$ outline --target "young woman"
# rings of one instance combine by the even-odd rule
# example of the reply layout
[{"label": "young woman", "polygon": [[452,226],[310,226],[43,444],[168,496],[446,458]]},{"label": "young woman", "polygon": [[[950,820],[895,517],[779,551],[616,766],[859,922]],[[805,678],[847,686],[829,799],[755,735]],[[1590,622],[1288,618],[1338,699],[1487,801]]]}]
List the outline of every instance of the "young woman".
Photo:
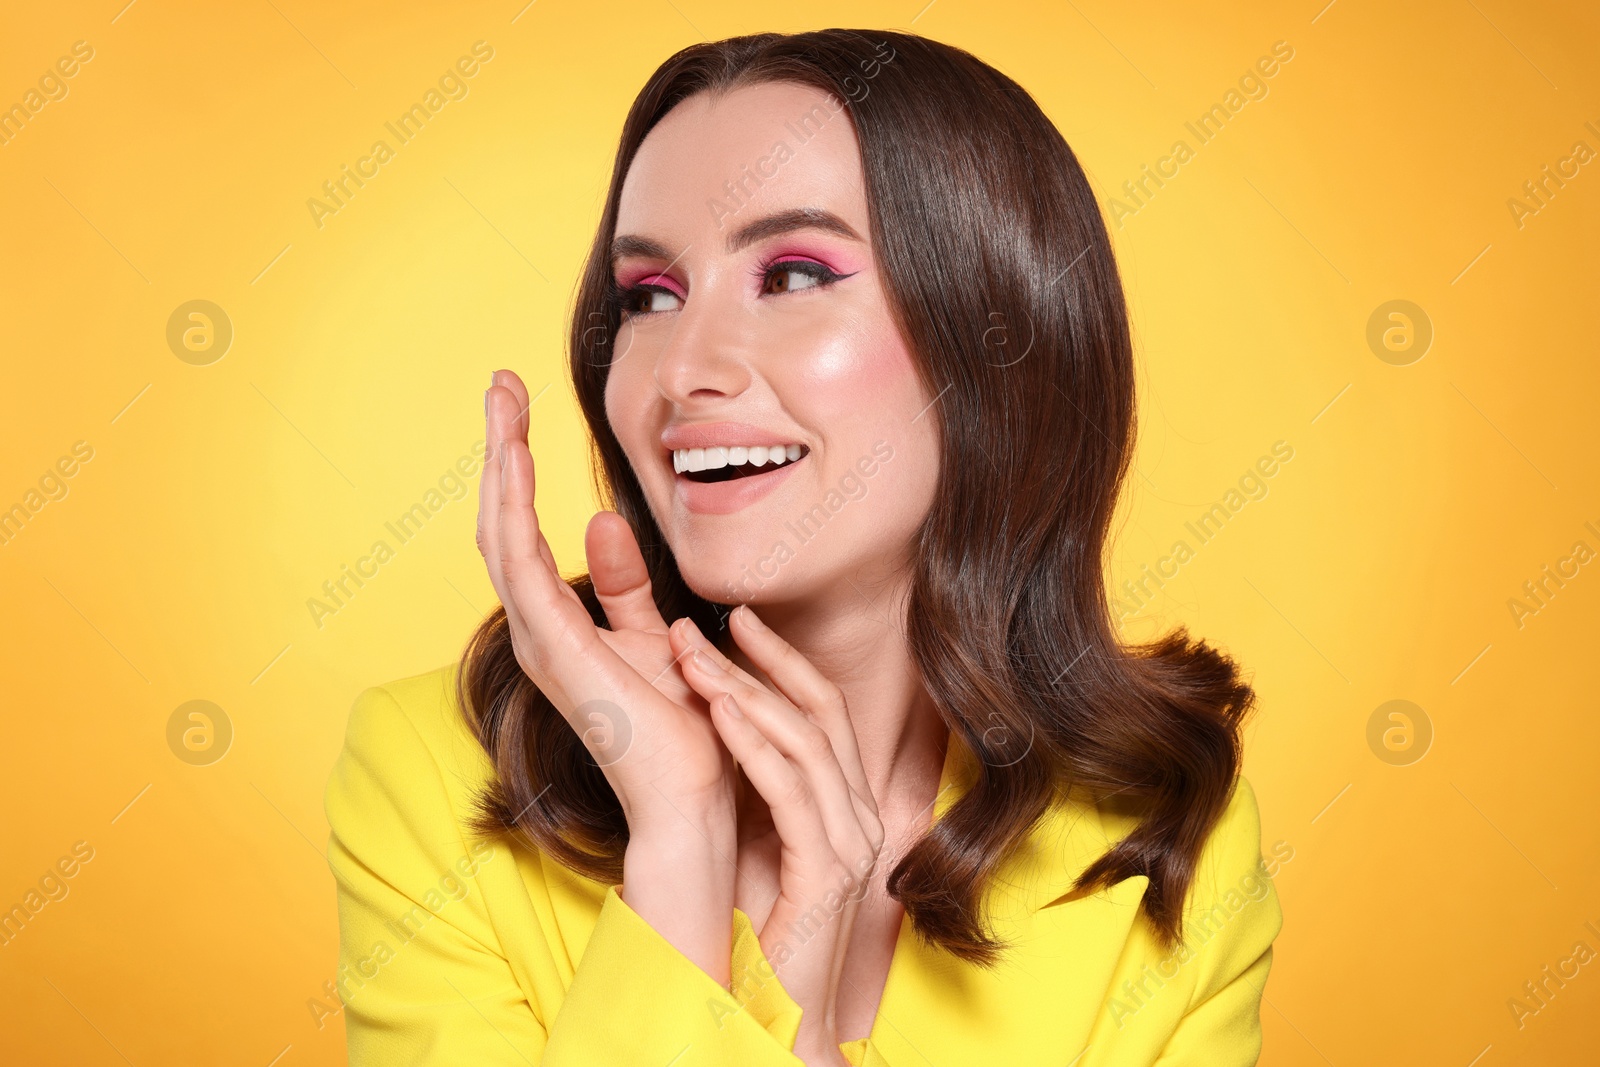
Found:
[{"label": "young woman", "polygon": [[1261,853],[1254,793],[1239,775],[1241,720],[1254,698],[1231,661],[1180,631],[1145,646],[1120,643],[1103,588],[1108,528],[1134,443],[1134,368],[1124,297],[1097,203],[1074,154],[1026,91],[964,51],[903,33],[833,30],[736,38],[687,48],[660,66],[630,109],[571,324],[570,372],[594,441],[605,510],[587,528],[588,575],[563,580],[539,528],[524,383],[501,369],[489,389],[478,542],[502,605],[474,634],[461,663],[363,692],[326,794],[342,929],[340,987],[353,1064],[742,1065],[1251,1064],[1260,1053],[1259,1004],[1281,915]]}]

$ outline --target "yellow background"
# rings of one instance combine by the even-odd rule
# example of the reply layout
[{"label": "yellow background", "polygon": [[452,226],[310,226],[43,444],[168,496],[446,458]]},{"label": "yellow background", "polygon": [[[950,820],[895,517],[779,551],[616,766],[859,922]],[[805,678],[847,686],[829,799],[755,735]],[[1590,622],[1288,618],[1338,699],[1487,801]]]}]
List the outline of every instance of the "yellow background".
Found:
[{"label": "yellow background", "polygon": [[[1127,624],[1133,638],[1182,622],[1242,660],[1260,695],[1245,766],[1263,805],[1263,844],[1293,847],[1277,878],[1287,917],[1263,1008],[1267,1065],[1593,1063],[1600,1015],[1600,961],[1591,961],[1519,1028],[1507,1002],[1600,928],[1595,661],[1600,564],[1592,561],[1519,627],[1507,603],[1581,541],[1600,551],[1593,336],[1600,162],[1590,162],[1520,228],[1506,202],[1581,141],[1600,151],[1596,8],[1578,3],[1273,4],[921,3],[369,3],[106,1],[7,6],[0,38],[0,107],[18,101],[81,39],[95,54],[1,151],[0,508],[19,503],[79,440],[94,454],[0,551],[5,666],[0,907],[16,905],[81,840],[94,854],[0,954],[0,1024],[13,1063],[301,1065],[342,1063],[343,1025],[307,1007],[333,973],[337,932],[320,794],[358,690],[451,661],[494,597],[473,542],[476,478],[403,545],[386,531],[479,442],[488,371],[506,365],[545,393],[532,410],[542,515],[564,568],[578,570],[591,502],[582,433],[563,370],[564,318],[627,105],[659,60],[702,37],[837,25],[907,28],[973,50],[1033,91],[1085,164],[1104,206],[1183,137],[1196,154],[1114,233],[1136,326],[1142,434],[1113,581],[1141,575],[1279,439],[1295,456]],[[454,100],[319,229],[306,205],[480,39],[495,50]],[[236,335],[223,358],[202,367],[178,359],[165,340],[169,316],[195,298],[224,308]],[[1423,359],[1395,367],[1367,347],[1368,317],[1394,298],[1417,303],[1435,330]],[[167,720],[191,699],[222,707],[235,736],[221,761],[194,767],[168,747]],[[1421,760],[1393,766],[1368,747],[1368,718],[1396,698],[1420,706],[1434,737]],[[1280,40],[1295,53],[1209,145],[1184,130]],[[320,626],[306,604],[382,538],[396,553]]]}]

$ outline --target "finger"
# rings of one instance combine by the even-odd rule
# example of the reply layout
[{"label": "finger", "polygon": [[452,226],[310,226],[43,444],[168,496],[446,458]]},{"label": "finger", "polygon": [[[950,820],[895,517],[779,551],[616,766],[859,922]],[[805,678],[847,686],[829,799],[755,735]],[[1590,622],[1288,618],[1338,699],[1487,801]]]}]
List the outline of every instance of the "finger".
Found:
[{"label": "finger", "polygon": [[[531,423],[530,409],[532,404],[526,386],[514,372],[507,370],[500,373],[501,387],[510,390],[514,398],[515,407],[511,414],[511,430],[516,438],[525,442],[529,439]],[[551,573],[560,578],[560,571],[547,539],[541,530],[538,539],[539,550]],[[581,604],[581,599],[567,585],[573,601]]]},{"label": "finger", "polygon": [[[541,532],[538,546],[541,558],[550,571],[560,577],[560,571],[552,552],[549,547],[547,538]],[[563,584],[567,583],[562,579]]]},{"label": "finger", "polygon": [[[501,370],[486,395],[486,454],[480,489],[480,544],[491,580],[505,609],[513,646],[532,677],[565,715],[601,692],[614,701],[617,693],[636,703],[656,698],[656,691],[602,637],[577,593],[562,579],[533,507],[534,483],[533,461],[526,444],[526,393],[513,373]],[[570,691],[554,676],[561,668],[582,661],[591,675],[579,691]],[[582,734],[588,723],[574,722],[574,729]]]},{"label": "finger", "polygon": [[744,712],[742,706],[726,694],[711,702],[712,722],[724,744],[766,803],[783,847],[795,860],[798,874],[803,880],[814,882],[830,873],[837,859],[810,786],[801,774]]},{"label": "finger", "polygon": [[613,630],[630,629],[649,631],[666,631],[668,627],[654,599],[648,569],[631,527],[617,512],[601,511],[591,519],[586,531],[585,547],[593,586]]},{"label": "finger", "polygon": [[[491,563],[498,562],[499,580],[497,587],[508,616],[515,647],[529,658],[536,682],[549,677],[551,660],[560,645],[571,651],[589,644],[584,638],[596,637],[591,619],[572,589],[561,579],[546,545],[542,547],[542,532],[534,503],[535,485],[534,464],[526,441],[514,435],[500,439],[497,462],[501,470],[498,523],[490,523],[495,527],[499,553]],[[514,413],[505,410],[503,390],[495,389],[491,395],[492,429],[514,422]]]},{"label": "finger", "polygon": [[[477,533],[477,544],[489,567],[491,581],[502,604],[507,603],[508,593],[503,575],[497,565],[500,555],[500,507],[502,496],[502,440],[514,434],[526,442],[526,391],[513,371],[494,371],[491,377],[491,386],[484,395],[486,455],[480,481],[480,502]],[[540,553],[553,573],[560,574],[543,534],[539,537]]]},{"label": "finger", "polygon": [[[500,442],[510,435],[526,442],[528,429],[526,389],[512,371],[497,371],[492,374],[492,384],[485,396],[486,455],[480,485],[480,503],[477,538],[480,551],[489,562],[498,558],[501,533],[498,521],[502,492]],[[552,574],[560,578],[560,571],[547,540],[541,532],[538,538],[539,554]],[[491,579],[504,604],[506,593],[504,580],[491,566]],[[579,601],[574,591],[573,600]]]},{"label": "finger", "polygon": [[529,411],[531,404],[527,388],[516,373],[507,369],[496,372],[495,380],[500,387],[508,390],[514,397],[513,420],[509,427],[510,432],[526,441],[529,431]]},{"label": "finger", "polygon": [[668,629],[669,642],[676,658],[681,659],[690,649],[697,649],[707,655],[717,666],[750,686],[765,689],[764,683],[746,671],[725,654],[707,638],[692,619],[684,617],[674,621]]},{"label": "finger", "polygon": [[[813,915],[816,904],[825,902],[836,891],[847,901],[858,903],[872,864],[842,859],[829,834],[815,794],[803,776],[731,697],[724,695],[711,702],[712,721],[729,752],[744,770],[745,776],[766,801],[782,850],[779,900],[775,902],[762,931],[763,950],[772,952],[771,940],[785,930],[796,915]],[[846,907],[838,937],[848,937],[854,909]]]},{"label": "finger", "polygon": [[[770,692],[765,683],[746,672],[707,640],[692,619],[684,618],[676,621],[669,630],[669,643],[673,644],[677,657],[681,659],[688,648],[678,650],[674,634],[682,636],[685,645],[706,654],[714,664],[755,690]],[[883,831],[876,803],[866,783],[864,769],[860,767],[859,753],[854,757],[858,774],[853,777],[834,753],[834,759],[844,771],[853,803],[859,813],[866,812],[865,816],[858,819],[876,851],[880,848],[883,840]],[[849,745],[855,746],[855,734],[851,723],[848,733]],[[833,735],[829,734],[830,745]]]},{"label": "finger", "polygon": [[866,777],[853,724],[844,697],[838,686],[821,674],[809,660],[763,623],[747,605],[741,605],[730,614],[730,629],[739,647],[789,701],[808,715],[828,734],[837,759],[853,789],[877,812],[877,806]]},{"label": "finger", "polygon": [[[569,584],[561,579],[546,547],[540,550],[540,522],[533,504],[534,484],[532,457],[524,440],[506,438],[500,450],[505,479],[499,493],[501,521],[496,525],[499,553],[494,561],[504,583],[506,615],[518,663],[583,739],[591,724],[577,715],[590,700],[603,699],[625,709],[644,708],[662,697],[649,680],[604,639],[587,608]],[[602,769],[619,789],[609,762],[601,762]]]},{"label": "finger", "polygon": [[733,696],[745,714],[772,747],[779,751],[802,774],[821,816],[835,855],[855,867],[871,849],[867,845],[876,834],[877,816],[869,811],[865,822],[856,805],[859,801],[843,773],[827,733],[784,699],[760,686],[751,686],[724,671],[697,649],[684,660],[684,678],[710,702],[723,694]]},{"label": "finger", "polygon": [[855,809],[858,821],[863,830],[875,861],[882,848],[886,838],[886,832],[878,813],[868,800],[864,799],[851,788],[850,793],[851,801]]},{"label": "finger", "polygon": [[493,372],[490,387],[484,394],[485,439],[486,451],[480,479],[476,542],[487,568],[491,582],[501,603],[505,603],[508,596],[501,577],[499,563],[500,470],[498,442],[501,436],[496,429],[494,396],[499,372]]},{"label": "finger", "polygon": [[551,573],[555,575],[572,600],[581,605],[582,601],[576,592],[562,575],[547,539],[541,530],[538,539],[538,545],[540,556]]}]

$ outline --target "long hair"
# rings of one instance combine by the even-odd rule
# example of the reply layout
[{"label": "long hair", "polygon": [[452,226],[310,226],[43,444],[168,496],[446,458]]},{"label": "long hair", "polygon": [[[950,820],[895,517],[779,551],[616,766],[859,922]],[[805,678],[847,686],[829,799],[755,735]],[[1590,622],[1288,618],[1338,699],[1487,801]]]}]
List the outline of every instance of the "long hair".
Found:
[{"label": "long hair", "polygon": [[[569,335],[570,374],[593,440],[597,495],[630,524],[642,549],[656,601],[666,619],[689,616],[709,635],[722,631],[720,610],[688,589],[604,410],[604,390],[620,319],[606,299],[621,188],[641,141],[670,108],[691,95],[771,81],[799,83],[831,94],[846,108],[859,142],[873,246],[892,314],[913,356],[940,426],[937,495],[916,536],[905,631],[914,663],[944,722],[977,758],[973,784],[897,863],[886,882],[921,938],[971,962],[992,966],[1005,943],[991,936],[983,915],[983,892],[998,866],[1072,786],[1134,806],[1137,826],[1083,871],[1074,888],[1085,892],[1142,874],[1150,880],[1142,904],[1159,940],[1170,947],[1181,937],[1183,906],[1201,848],[1231,796],[1241,762],[1240,725],[1255,697],[1230,659],[1179,629],[1144,645],[1121,644],[1108,605],[1104,559],[1114,509],[1135,442],[1135,369],[1125,300],[1100,208],[1075,154],[1032,98],[1014,81],[961,49],[912,35],[885,31],[830,29],[796,34],[764,33],[686,47],[657,68],[626,115],[600,225],[579,284]],[[614,793],[577,734],[517,665],[502,607],[476,630],[463,653],[457,696],[497,772],[480,800],[479,831],[518,834],[559,863],[597,881],[620,882],[628,828]],[[602,628],[606,619],[586,575],[567,579]]]}]

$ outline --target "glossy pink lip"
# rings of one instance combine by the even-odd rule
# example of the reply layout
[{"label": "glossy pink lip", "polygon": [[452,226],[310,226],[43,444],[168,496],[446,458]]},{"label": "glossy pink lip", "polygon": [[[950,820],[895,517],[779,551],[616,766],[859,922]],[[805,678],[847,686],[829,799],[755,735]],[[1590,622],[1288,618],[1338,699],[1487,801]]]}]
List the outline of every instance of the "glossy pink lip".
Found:
[{"label": "glossy pink lip", "polygon": [[782,437],[760,427],[740,422],[725,421],[711,423],[670,425],[665,429],[660,438],[662,445],[670,452],[680,449],[722,446],[767,446],[800,443],[797,437]]},{"label": "glossy pink lip", "polygon": [[794,467],[805,462],[810,454],[764,472],[723,482],[703,483],[693,481],[681,473],[674,476],[675,488],[685,507],[692,513],[712,515],[732,514],[747,507],[771,493],[787,478]]}]

